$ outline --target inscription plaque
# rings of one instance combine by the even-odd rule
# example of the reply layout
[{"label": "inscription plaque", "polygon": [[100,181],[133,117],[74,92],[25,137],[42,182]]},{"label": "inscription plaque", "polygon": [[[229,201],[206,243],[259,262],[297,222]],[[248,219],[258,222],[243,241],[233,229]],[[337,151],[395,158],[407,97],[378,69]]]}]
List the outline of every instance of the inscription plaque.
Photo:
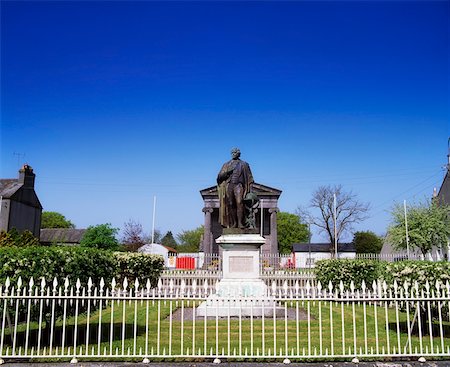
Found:
[{"label": "inscription plaque", "polygon": [[230,256],[229,259],[229,272],[232,273],[238,272],[239,273],[252,273],[253,271],[253,257],[251,256]]}]

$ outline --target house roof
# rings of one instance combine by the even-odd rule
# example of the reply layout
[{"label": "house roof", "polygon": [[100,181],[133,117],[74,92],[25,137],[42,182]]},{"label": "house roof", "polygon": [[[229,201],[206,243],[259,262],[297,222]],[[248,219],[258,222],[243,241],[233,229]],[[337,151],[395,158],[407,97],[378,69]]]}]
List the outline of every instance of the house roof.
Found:
[{"label": "house roof", "polygon": [[447,205],[450,205],[450,168],[449,168],[444,179],[437,196],[439,202],[443,203]]},{"label": "house roof", "polygon": [[62,228],[50,228],[48,229],[41,229],[40,236],[40,243],[80,243],[83,236],[87,229]]},{"label": "house roof", "polygon": [[[330,248],[335,246],[328,243],[298,243],[293,245],[293,252],[330,252]],[[338,252],[356,252],[355,244],[351,243],[338,243]]]},{"label": "house roof", "polygon": [[11,198],[11,196],[15,194],[19,188],[23,185],[19,183],[17,179],[0,179],[0,195],[3,199],[7,199]]}]

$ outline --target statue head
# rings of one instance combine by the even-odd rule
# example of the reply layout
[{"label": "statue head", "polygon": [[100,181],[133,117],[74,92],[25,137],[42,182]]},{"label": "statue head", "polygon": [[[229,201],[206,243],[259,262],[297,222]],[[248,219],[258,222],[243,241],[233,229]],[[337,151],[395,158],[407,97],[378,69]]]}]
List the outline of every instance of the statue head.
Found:
[{"label": "statue head", "polygon": [[232,158],[235,159],[239,158],[241,153],[239,148],[232,148],[231,153]]}]

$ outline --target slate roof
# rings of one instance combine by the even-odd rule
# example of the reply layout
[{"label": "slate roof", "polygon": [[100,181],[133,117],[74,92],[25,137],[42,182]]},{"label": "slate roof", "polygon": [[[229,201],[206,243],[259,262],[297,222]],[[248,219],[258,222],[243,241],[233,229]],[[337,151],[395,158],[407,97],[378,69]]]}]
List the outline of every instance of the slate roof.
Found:
[{"label": "slate roof", "polygon": [[449,168],[441,186],[438,194],[437,197],[439,201],[445,204],[450,205],[450,170]]},{"label": "slate roof", "polygon": [[3,199],[8,199],[17,192],[17,190],[23,185],[18,182],[18,179],[0,179],[0,197],[1,195]]},{"label": "slate roof", "polygon": [[45,244],[60,243],[72,243],[79,244],[83,236],[87,229],[62,228],[50,228],[48,229],[41,229],[40,234],[40,242]]},{"label": "slate roof", "polygon": [[[293,245],[293,252],[325,252],[330,253],[331,243],[298,243]],[[356,252],[355,244],[351,243],[338,243],[338,252]],[[334,248],[334,244],[332,247]]]}]

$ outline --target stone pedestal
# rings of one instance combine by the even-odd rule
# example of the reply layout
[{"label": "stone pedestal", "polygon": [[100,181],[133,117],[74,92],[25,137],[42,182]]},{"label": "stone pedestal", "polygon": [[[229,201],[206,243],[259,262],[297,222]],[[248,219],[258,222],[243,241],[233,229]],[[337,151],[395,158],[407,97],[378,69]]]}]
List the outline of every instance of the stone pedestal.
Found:
[{"label": "stone pedestal", "polygon": [[274,300],[268,296],[267,287],[260,277],[260,247],[265,243],[265,239],[258,234],[249,233],[225,234],[215,240],[222,249],[222,261],[223,277],[219,282],[216,288],[216,293],[211,296],[197,308],[197,316],[216,316],[220,317],[251,316],[273,315],[274,312],[279,313]]}]

